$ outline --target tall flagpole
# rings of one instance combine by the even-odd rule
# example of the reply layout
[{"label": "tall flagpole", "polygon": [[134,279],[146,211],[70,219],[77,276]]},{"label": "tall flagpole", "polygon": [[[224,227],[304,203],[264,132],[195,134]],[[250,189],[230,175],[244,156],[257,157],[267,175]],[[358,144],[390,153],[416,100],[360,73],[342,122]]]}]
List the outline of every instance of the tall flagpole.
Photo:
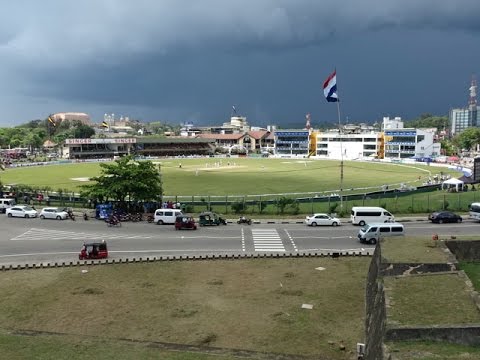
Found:
[{"label": "tall flagpole", "polygon": [[336,78],[336,67],[335,70],[326,80],[323,85],[324,94],[328,102],[337,102],[338,124],[339,129],[340,147],[341,156],[340,169],[340,195],[339,193],[341,209],[343,212],[343,183],[344,173],[343,150],[343,146],[342,131],[340,109],[338,91],[337,83]]},{"label": "tall flagpole", "polygon": [[343,150],[343,146],[342,131],[341,120],[340,109],[339,102],[340,104],[338,93],[338,86],[337,88],[337,102],[338,124],[339,129],[340,145],[341,156],[340,169],[340,208],[343,212],[343,194],[342,196],[343,188],[344,171]]}]

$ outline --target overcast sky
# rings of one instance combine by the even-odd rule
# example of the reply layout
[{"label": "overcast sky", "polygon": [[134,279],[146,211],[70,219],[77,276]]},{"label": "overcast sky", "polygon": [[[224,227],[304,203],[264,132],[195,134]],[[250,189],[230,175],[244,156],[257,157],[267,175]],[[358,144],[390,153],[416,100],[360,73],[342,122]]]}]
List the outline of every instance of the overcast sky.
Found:
[{"label": "overcast sky", "polygon": [[162,120],[171,123],[191,121],[199,125],[217,125],[227,121],[235,104],[238,115],[245,115],[251,125],[305,126],[305,113],[311,113],[312,124],[337,121],[337,104],[325,102],[322,83],[336,67],[342,122],[376,122],[384,116],[399,116],[410,119],[426,112],[445,116],[451,107],[464,107],[468,101],[468,89],[472,75],[480,71],[480,0],[242,0],[133,0],[0,0],[0,126],[16,125],[34,119],[45,119],[49,113],[69,111],[90,113],[93,122],[101,122],[104,113],[112,113],[146,121]]}]

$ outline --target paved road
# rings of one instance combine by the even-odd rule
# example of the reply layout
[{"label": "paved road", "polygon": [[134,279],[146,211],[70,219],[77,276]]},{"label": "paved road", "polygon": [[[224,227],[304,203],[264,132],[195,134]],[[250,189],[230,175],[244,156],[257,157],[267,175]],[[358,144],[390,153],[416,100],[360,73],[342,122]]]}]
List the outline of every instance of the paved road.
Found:
[{"label": "paved road", "polygon": [[[109,246],[110,258],[115,259],[147,257],[225,254],[292,253],[313,253],[341,251],[353,251],[365,253],[371,253],[373,246],[360,244],[356,238],[358,227],[347,224],[335,228],[329,227],[308,227],[302,224],[272,223],[245,225],[230,224],[226,226],[200,228],[196,231],[176,231],[172,225],[161,226],[144,222],[136,223],[123,223],[121,227],[108,227],[104,222],[96,220],[59,221],[55,220],[27,219],[8,218],[0,214],[0,265],[33,264],[76,261],[83,241],[106,240]],[[477,234],[480,227],[478,222],[466,221],[461,224],[451,224],[437,225],[426,222],[404,222],[407,235],[430,235],[436,233],[446,236],[464,234]]]}]

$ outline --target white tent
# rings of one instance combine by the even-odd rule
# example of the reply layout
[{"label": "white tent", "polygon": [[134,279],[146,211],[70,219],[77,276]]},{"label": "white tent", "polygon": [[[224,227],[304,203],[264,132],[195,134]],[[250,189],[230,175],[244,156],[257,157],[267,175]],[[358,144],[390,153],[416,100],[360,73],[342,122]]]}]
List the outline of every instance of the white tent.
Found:
[{"label": "white tent", "polygon": [[455,178],[450,178],[452,179],[447,180],[442,183],[442,189],[448,189],[455,188],[455,189],[457,192],[463,190],[463,188],[464,182],[460,180]]}]

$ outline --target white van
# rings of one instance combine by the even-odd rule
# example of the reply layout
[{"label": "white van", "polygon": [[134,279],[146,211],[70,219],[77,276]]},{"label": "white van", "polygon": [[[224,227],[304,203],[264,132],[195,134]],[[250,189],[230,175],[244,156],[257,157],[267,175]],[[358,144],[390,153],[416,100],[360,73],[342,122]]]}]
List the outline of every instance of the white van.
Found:
[{"label": "white van", "polygon": [[5,213],[7,209],[15,205],[16,205],[15,199],[11,198],[0,198],[0,211],[1,213]]},{"label": "white van", "polygon": [[177,216],[179,216],[183,215],[182,211],[179,209],[175,209],[161,208],[163,209],[158,209],[155,211],[154,218],[154,222],[159,225],[168,224],[175,224],[175,220]]},{"label": "white van", "polygon": [[403,224],[399,223],[373,223],[365,226],[360,229],[358,233],[358,238],[361,243],[368,243],[373,245],[377,243],[381,238],[395,236],[403,236],[405,233]]},{"label": "white van", "polygon": [[394,216],[386,210],[380,207],[352,207],[351,212],[351,221],[353,225],[357,225],[363,226],[368,223],[375,223],[394,222]]}]

